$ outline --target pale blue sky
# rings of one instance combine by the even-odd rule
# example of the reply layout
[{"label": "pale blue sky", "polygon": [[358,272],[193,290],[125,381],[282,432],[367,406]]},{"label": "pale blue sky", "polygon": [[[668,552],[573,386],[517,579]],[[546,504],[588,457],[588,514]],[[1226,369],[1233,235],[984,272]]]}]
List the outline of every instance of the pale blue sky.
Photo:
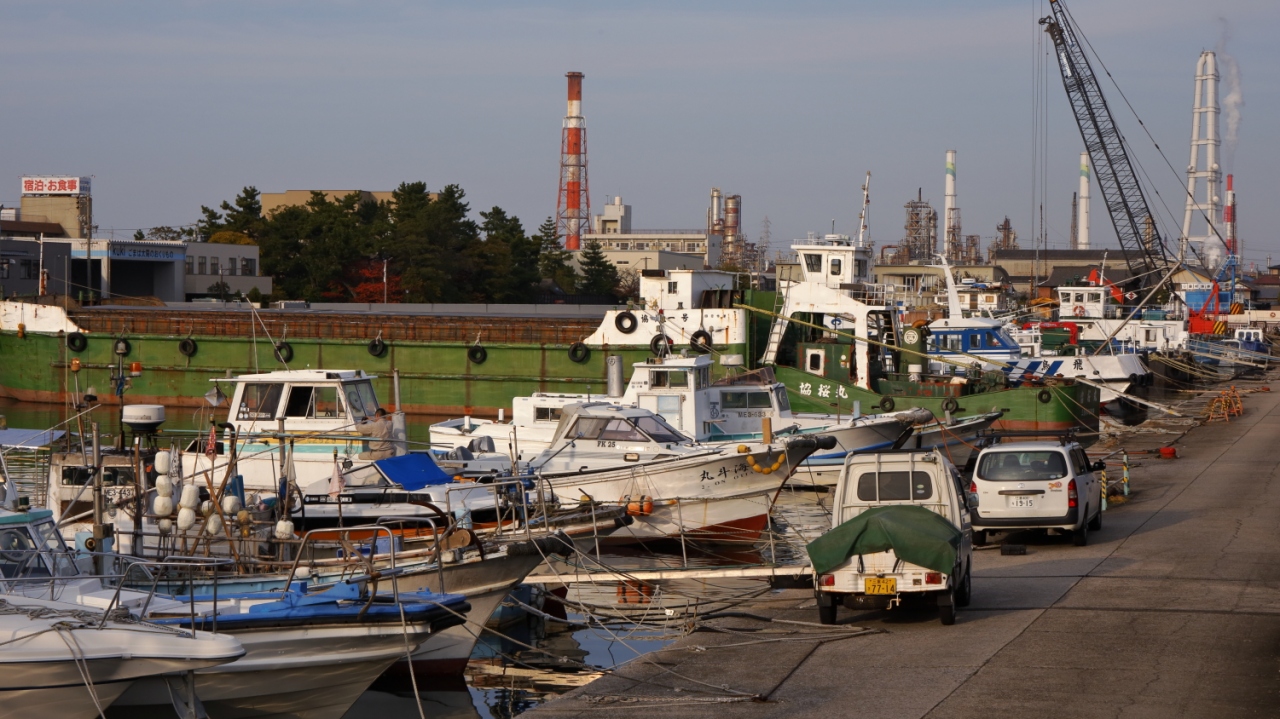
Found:
[{"label": "pale blue sky", "polygon": [[[1032,82],[1042,0],[1011,2],[424,3],[408,2],[72,2],[7,0],[0,8],[0,62],[4,63],[0,203],[14,205],[22,173],[94,174],[95,217],[102,230],[185,224],[248,184],[265,191],[322,188],[392,189],[402,181],[463,185],[476,211],[500,204],[532,227],[553,212],[566,70],[583,71],[593,210],[618,193],[633,207],[635,227],[700,227],[711,186],[742,195],[744,227],[754,237],[768,214],[776,246],[807,231],[854,231],[863,173],[872,170],[872,238],[885,245],[902,236],[902,204],[920,188],[941,209],[944,150],[959,152],[959,196],[965,231],[989,237],[1006,213],[1028,246],[1032,234]],[[1241,67],[1245,100],[1235,161],[1246,260],[1280,259],[1279,223],[1280,167],[1280,49],[1273,37],[1280,24],[1280,2],[1258,0],[1073,0],[1071,11],[1180,173],[1187,163],[1193,73],[1200,50],[1218,46],[1226,19],[1229,50]],[[1080,142],[1056,74],[1050,76],[1048,224],[1051,246],[1065,246]],[[1115,96],[1120,123],[1180,223],[1182,180],[1172,175]],[[1104,209],[1095,198],[1094,244],[1115,245]]]}]

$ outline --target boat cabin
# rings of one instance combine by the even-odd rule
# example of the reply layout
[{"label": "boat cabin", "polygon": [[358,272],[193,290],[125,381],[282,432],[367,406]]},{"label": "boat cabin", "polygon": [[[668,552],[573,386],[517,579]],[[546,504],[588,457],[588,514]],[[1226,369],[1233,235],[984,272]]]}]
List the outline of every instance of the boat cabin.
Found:
[{"label": "boat cabin", "polygon": [[601,402],[569,405],[563,408],[563,415],[548,449],[529,463],[530,472],[573,472],[584,466],[605,467],[615,464],[622,466],[685,454],[698,447],[661,417],[646,409],[626,407]]},{"label": "boat cabin", "polygon": [[242,435],[262,431],[276,431],[281,420],[286,421],[286,430],[313,431],[346,428],[363,419],[372,418],[380,405],[372,384],[373,377],[360,370],[289,370],[239,376],[233,379],[218,379],[212,381],[235,383],[228,419]]}]

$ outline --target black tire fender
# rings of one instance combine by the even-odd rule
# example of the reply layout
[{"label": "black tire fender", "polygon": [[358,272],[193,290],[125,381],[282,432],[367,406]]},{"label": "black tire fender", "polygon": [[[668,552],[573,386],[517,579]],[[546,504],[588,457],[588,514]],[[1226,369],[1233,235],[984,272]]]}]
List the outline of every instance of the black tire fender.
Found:
[{"label": "black tire fender", "polygon": [[66,345],[71,351],[79,353],[87,349],[88,341],[86,336],[80,332],[72,332],[66,336]]},{"label": "black tire fender", "polygon": [[294,354],[290,344],[286,342],[282,341],[277,343],[274,348],[274,355],[277,361],[288,364],[293,358]]},{"label": "black tire fender", "polygon": [[615,327],[624,334],[631,334],[635,332],[638,327],[638,321],[634,313],[629,310],[619,313],[615,318]]},{"label": "black tire fender", "polygon": [[1037,395],[1037,399],[1042,403],[1049,404],[1052,400],[1052,392],[1048,389],[1041,389]]},{"label": "black tire fender", "polygon": [[375,338],[368,343],[367,348],[370,355],[376,357],[381,357],[386,353],[387,345],[381,338]]},{"label": "black tire fender", "polygon": [[659,349],[665,345],[666,350],[668,353],[673,343],[671,339],[663,333],[658,333],[652,338],[649,344],[649,348],[652,354],[659,355],[664,351]]},{"label": "black tire fender", "polygon": [[584,362],[590,357],[590,349],[582,342],[575,342],[569,347],[568,352],[569,359],[574,362],[579,364]]},{"label": "black tire fender", "polygon": [[958,410],[958,402],[953,398],[948,398],[943,400],[942,405],[941,405],[944,412],[954,412]]},{"label": "black tire fender", "polygon": [[696,351],[705,352],[712,350],[712,337],[708,331],[700,329],[693,333],[690,339],[690,347]]},{"label": "black tire fender", "polygon": [[483,364],[487,359],[487,351],[482,345],[474,345],[467,350],[467,356],[469,361],[474,364]]},{"label": "black tire fender", "polygon": [[198,350],[198,345],[192,338],[185,338],[179,342],[178,347],[180,354],[188,358],[194,356]]},{"label": "black tire fender", "polygon": [[880,401],[878,405],[882,412],[891,412],[895,409],[896,404],[893,398],[885,395]]}]

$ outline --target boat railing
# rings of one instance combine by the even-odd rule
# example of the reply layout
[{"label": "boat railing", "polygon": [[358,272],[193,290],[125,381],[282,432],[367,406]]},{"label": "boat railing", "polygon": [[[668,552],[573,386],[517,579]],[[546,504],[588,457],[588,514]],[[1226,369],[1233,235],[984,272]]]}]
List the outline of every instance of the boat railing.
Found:
[{"label": "boat railing", "polygon": [[[379,517],[374,524],[381,526],[398,526],[402,534],[406,524],[429,525],[434,543],[432,551],[434,555],[440,593],[445,593],[444,559],[440,543],[442,534],[437,526],[435,517],[410,517],[395,516],[391,517]],[[388,551],[394,556],[396,549],[393,541]]]},{"label": "boat railing", "polygon": [[[365,577],[348,577],[341,581],[352,583],[382,577],[394,577],[400,573],[396,565],[395,535],[389,527],[376,524],[336,528],[313,529],[304,532],[284,586],[284,592],[290,591],[305,549],[314,541],[314,535],[321,534],[327,539],[331,535],[337,534],[341,543],[347,546],[352,546],[351,533],[371,533],[370,542],[371,547],[370,556],[366,558],[368,573]],[[381,534],[385,534],[388,541],[388,551],[391,567],[386,570],[376,570],[372,563],[377,537]],[[393,600],[399,605],[398,583],[393,582]]]},{"label": "boat railing", "polygon": [[[506,533],[524,530],[527,539],[532,539],[530,506],[528,492],[536,488],[537,493],[536,508],[538,516],[547,517],[546,495],[541,481],[535,481],[532,488],[526,482],[536,479],[532,477],[514,477],[507,479],[496,479],[478,484],[488,489],[493,497],[496,520],[493,533],[501,539]],[[450,517],[456,517],[459,509],[467,511],[466,503],[462,496],[474,492],[475,486],[468,483],[449,486],[445,492],[445,508]],[[504,503],[509,509],[509,515],[504,509]]]}]

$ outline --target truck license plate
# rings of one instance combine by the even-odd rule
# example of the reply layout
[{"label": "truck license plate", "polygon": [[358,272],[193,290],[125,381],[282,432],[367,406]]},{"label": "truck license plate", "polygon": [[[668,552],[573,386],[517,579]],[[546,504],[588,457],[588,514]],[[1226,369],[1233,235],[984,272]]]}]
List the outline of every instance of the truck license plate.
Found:
[{"label": "truck license plate", "polygon": [[1029,497],[1011,497],[1009,500],[1009,506],[1015,508],[1034,508],[1035,504],[1033,498]]},{"label": "truck license plate", "polygon": [[896,594],[896,578],[866,578],[864,581],[864,590],[866,594],[873,595]]}]

